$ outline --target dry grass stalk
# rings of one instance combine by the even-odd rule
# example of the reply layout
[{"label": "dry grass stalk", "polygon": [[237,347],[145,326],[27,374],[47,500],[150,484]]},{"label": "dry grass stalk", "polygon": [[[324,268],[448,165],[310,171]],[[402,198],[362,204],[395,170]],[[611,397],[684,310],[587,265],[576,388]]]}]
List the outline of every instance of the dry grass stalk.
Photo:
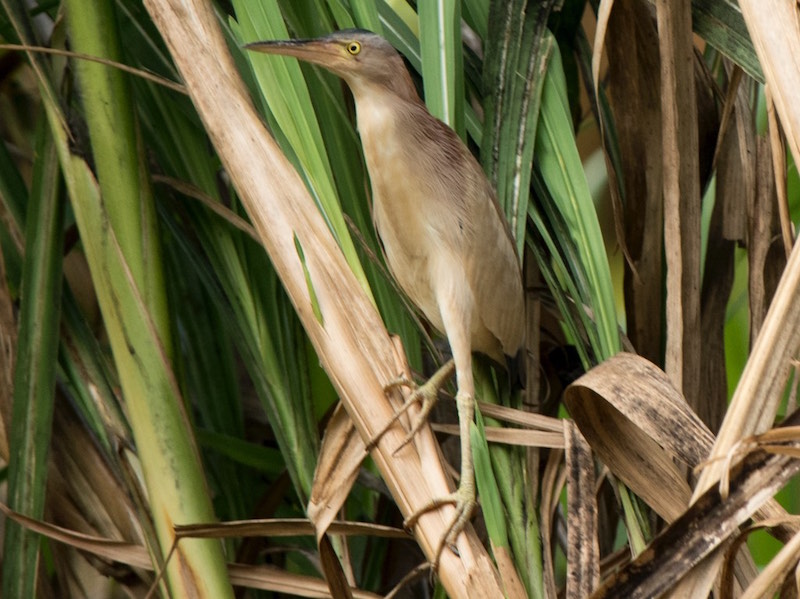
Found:
[{"label": "dry grass stalk", "polygon": [[696,101],[690,0],[658,0],[656,4],[661,62],[662,124],[664,203],[664,244],[667,268],[666,343],[665,370],[693,408],[699,404],[700,362],[700,194],[698,156],[697,105]]}]

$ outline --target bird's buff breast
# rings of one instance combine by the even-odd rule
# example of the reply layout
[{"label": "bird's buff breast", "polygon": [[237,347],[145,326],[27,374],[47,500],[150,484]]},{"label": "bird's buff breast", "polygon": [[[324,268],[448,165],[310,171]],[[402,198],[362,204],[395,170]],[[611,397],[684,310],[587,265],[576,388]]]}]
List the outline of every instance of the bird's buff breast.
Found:
[{"label": "bird's buff breast", "polygon": [[429,229],[432,215],[426,213],[426,208],[430,206],[427,191],[421,183],[421,165],[411,156],[399,148],[400,144],[392,143],[398,134],[402,135],[395,126],[394,120],[378,106],[359,107],[359,129],[370,133],[361,137],[371,181],[374,223],[383,245],[388,265],[395,279],[412,302],[418,306],[428,320],[439,330],[444,330],[431,282],[432,257],[440,248],[434,247],[439,237]]}]

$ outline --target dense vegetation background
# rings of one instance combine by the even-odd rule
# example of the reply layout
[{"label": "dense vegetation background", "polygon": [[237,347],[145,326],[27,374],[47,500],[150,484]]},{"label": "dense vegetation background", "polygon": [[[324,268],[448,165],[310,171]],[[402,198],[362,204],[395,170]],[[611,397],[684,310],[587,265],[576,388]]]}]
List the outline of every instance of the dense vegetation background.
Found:
[{"label": "dense vegetation background", "polygon": [[[216,2],[69,0],[37,4],[0,0],[0,457],[5,485],[2,597],[233,596],[299,596],[399,594],[467,596],[479,587],[529,597],[705,594],[749,587],[750,596],[795,595],[797,494],[783,491],[782,505],[770,499],[793,482],[800,266],[792,252],[798,199],[800,9],[788,0],[597,1],[567,0],[273,0]],[[515,235],[527,289],[528,386],[515,395],[486,367],[478,372],[482,416],[473,431],[481,511],[460,558],[448,550],[432,588],[426,567],[443,525],[423,518],[415,540],[401,530],[402,518],[446,485],[445,468],[427,430],[405,455],[392,453],[402,435],[389,435],[363,465],[364,445],[402,398],[385,397],[380,387],[408,367],[421,381],[447,354],[389,277],[371,224],[368,184],[348,90],[331,74],[289,60],[245,53],[240,46],[254,40],[317,36],[353,26],[378,31],[402,52],[430,110],[454,128],[481,160]],[[453,402],[443,399],[436,431],[452,464]],[[211,524],[179,531],[185,538],[174,548],[176,525]]]}]

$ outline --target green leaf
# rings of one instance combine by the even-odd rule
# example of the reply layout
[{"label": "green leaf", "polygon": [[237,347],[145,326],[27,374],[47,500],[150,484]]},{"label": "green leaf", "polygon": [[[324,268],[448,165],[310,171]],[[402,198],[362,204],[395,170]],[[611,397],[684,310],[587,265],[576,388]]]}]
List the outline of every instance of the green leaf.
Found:
[{"label": "green leaf", "polygon": [[[16,364],[14,372],[13,404],[9,443],[11,450],[8,468],[8,507],[36,519],[44,518],[49,448],[54,405],[62,275],[63,221],[63,196],[55,146],[45,126],[40,126],[37,135],[33,182],[28,211]],[[41,540],[39,535],[7,520],[3,544],[7,549],[3,563],[3,596],[36,597],[37,568]]]},{"label": "green leaf", "polygon": [[477,488],[481,499],[482,512],[484,516],[488,533],[493,544],[498,547],[509,547],[507,530],[505,525],[506,517],[492,467],[488,444],[485,437],[483,420],[480,410],[476,410],[475,422],[470,424],[470,433]]},{"label": "green leaf", "polygon": [[[265,56],[252,53],[247,53],[262,94],[275,121],[291,146],[297,158],[302,176],[340,246],[349,265],[367,293],[372,297],[371,291],[346,224],[336,191],[332,170],[325,149],[325,144],[314,109],[308,87],[296,60],[292,58]],[[289,35],[276,0],[255,3],[242,0],[234,0],[237,22],[232,25],[234,32],[241,38],[239,42],[274,39],[288,39]]]},{"label": "green leaf", "polygon": [[422,72],[425,91],[425,100],[430,112],[452,128],[461,138],[465,140],[464,115],[463,55],[461,40],[461,19],[460,0],[421,0],[418,5],[420,21],[420,40],[422,60]]},{"label": "green leaf", "polygon": [[576,145],[567,100],[566,85],[560,61],[560,54],[555,50],[545,80],[536,141],[536,168],[554,203],[553,207],[563,220],[577,253],[576,260],[572,262],[573,276],[585,277],[585,284],[579,287],[586,293],[572,299],[583,302],[592,310],[594,327],[588,331],[597,360],[603,360],[620,351],[620,341],[610,272],[597,215]]}]

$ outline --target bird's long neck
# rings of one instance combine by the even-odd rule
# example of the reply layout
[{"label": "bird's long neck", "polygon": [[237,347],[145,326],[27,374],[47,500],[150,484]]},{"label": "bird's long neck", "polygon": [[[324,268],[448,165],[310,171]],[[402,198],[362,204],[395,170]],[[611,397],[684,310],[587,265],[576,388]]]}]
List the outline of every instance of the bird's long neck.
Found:
[{"label": "bird's long neck", "polygon": [[364,80],[358,79],[346,81],[353,93],[357,106],[360,102],[376,97],[392,98],[401,102],[422,103],[409,72],[401,62],[400,67],[390,76],[376,80]]}]

